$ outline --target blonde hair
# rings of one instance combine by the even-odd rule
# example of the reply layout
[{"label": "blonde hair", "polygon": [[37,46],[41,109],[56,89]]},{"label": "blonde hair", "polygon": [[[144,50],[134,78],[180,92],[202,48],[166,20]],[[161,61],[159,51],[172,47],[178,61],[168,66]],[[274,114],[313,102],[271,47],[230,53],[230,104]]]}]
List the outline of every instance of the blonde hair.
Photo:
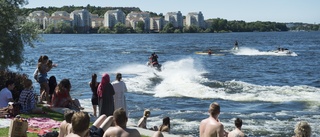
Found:
[{"label": "blonde hair", "polygon": [[299,122],[296,126],[294,131],[295,133],[295,137],[310,137],[311,135],[311,128],[309,124],[305,121],[303,121]]},{"label": "blonde hair", "polygon": [[151,116],[149,115],[151,114],[149,109],[146,109],[144,112],[144,116],[147,117]]},{"label": "blonde hair", "polygon": [[71,120],[73,132],[77,134],[78,133],[82,133],[84,131],[88,130],[88,129],[90,122],[90,118],[88,114],[83,112],[78,112],[74,113]]},{"label": "blonde hair", "polygon": [[208,110],[211,116],[213,116],[220,113],[220,105],[218,103],[214,102],[210,104],[209,109],[210,110]]}]

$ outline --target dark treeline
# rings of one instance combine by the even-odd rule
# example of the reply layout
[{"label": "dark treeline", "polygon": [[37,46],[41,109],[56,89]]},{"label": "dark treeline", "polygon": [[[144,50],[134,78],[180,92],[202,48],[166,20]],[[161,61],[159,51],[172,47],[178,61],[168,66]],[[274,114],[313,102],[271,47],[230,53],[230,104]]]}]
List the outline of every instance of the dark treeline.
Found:
[{"label": "dark treeline", "polygon": [[237,21],[227,21],[226,19],[222,19],[218,18],[216,19],[209,19],[208,22],[208,29],[211,29],[206,31],[215,32],[252,32],[256,31],[260,32],[273,31],[287,31],[289,30],[286,25],[285,23],[269,22],[263,22],[259,21],[253,22]]},{"label": "dark treeline", "polygon": [[119,9],[121,10],[126,14],[130,13],[132,11],[142,11],[137,7],[100,7],[92,6],[88,4],[87,6],[64,6],[60,8],[58,7],[46,7],[28,8],[23,8],[21,11],[21,15],[29,16],[27,15],[30,15],[28,14],[34,11],[42,10],[46,12],[50,15],[55,12],[58,11],[65,11],[69,13],[73,12],[75,10],[87,9],[89,12],[93,14],[97,14],[101,17],[105,16],[104,15],[108,10],[112,10]]}]

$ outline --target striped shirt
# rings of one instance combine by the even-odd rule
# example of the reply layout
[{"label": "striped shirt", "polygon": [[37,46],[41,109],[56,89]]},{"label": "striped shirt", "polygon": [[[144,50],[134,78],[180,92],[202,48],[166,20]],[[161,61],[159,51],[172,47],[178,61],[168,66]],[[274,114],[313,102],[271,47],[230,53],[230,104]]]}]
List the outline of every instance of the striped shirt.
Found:
[{"label": "striped shirt", "polygon": [[32,111],[36,106],[36,103],[35,96],[32,90],[28,90],[26,89],[22,91],[19,98],[19,102],[21,105],[21,107],[20,112],[23,113],[28,113]]}]

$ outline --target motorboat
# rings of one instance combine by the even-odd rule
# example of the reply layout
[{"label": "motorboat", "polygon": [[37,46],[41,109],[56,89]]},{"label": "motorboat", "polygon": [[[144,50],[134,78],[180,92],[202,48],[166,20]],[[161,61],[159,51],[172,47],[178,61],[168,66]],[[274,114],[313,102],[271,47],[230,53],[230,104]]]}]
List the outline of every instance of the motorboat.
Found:
[{"label": "motorboat", "polygon": [[272,51],[268,51],[271,52],[283,55],[291,55],[293,52],[286,48],[279,48],[277,49]]}]

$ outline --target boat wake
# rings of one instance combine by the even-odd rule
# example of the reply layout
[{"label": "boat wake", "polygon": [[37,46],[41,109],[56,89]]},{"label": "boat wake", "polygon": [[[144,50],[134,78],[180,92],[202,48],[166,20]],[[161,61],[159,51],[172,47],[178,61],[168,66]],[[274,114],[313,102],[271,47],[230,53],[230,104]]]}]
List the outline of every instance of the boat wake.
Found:
[{"label": "boat wake", "polygon": [[294,52],[289,52],[291,53],[283,52],[267,51],[260,51],[256,49],[246,47],[242,47],[237,50],[231,50],[229,51],[235,55],[239,55],[254,56],[264,55],[265,56],[299,56]]},{"label": "boat wake", "polygon": [[[144,94],[149,94],[155,97],[186,97],[206,99],[214,99],[212,98],[220,99],[238,101],[261,101],[272,102],[295,101],[318,102],[315,104],[320,104],[317,97],[320,95],[320,88],[302,85],[294,86],[274,86],[270,85],[266,86],[262,85],[257,85],[235,80],[229,81],[219,81],[205,77],[206,71],[201,66],[201,62],[195,61],[192,57],[175,61],[168,61],[163,63],[163,70],[159,72],[145,65],[135,64],[125,66],[115,71],[123,74],[123,78],[127,85],[129,92]],[[266,96],[270,96],[267,99]]]}]

